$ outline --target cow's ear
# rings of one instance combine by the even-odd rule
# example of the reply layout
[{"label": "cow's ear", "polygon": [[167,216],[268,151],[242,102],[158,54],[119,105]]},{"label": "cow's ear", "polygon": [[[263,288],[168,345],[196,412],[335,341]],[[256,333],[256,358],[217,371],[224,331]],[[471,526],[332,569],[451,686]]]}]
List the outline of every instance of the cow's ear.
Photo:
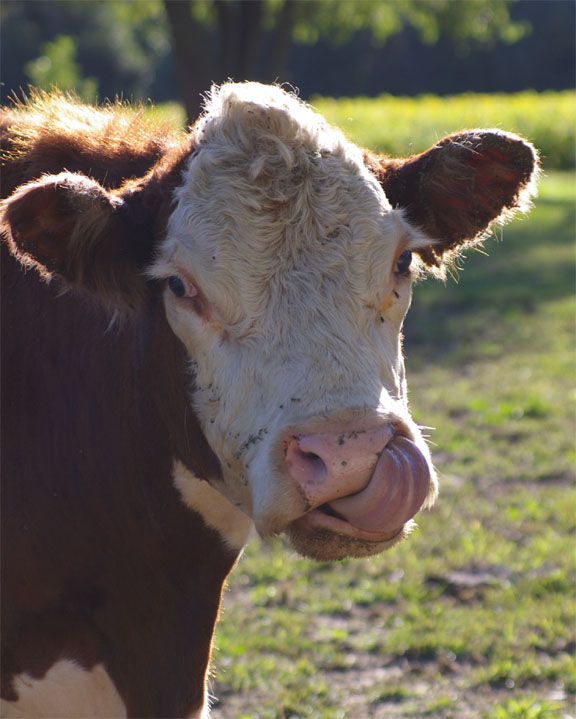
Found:
[{"label": "cow's ear", "polygon": [[138,204],[138,192],[109,192],[95,181],[83,175],[65,172],[57,175],[47,176],[19,187],[13,195],[2,203],[1,224],[13,252],[25,265],[33,266],[45,276],[59,275],[69,284],[96,294],[108,304],[116,308],[128,306],[135,307],[142,301],[146,291],[146,284],[142,270],[153,254],[153,234],[145,222],[135,222],[134,204]]},{"label": "cow's ear", "polygon": [[391,204],[405,209],[406,216],[436,242],[419,251],[427,265],[437,265],[455,251],[480,240],[492,222],[506,220],[518,210],[527,209],[535,185],[534,180],[538,170],[538,156],[533,146],[519,136],[495,130],[471,130],[448,136],[426,152],[404,161],[391,160],[366,153],[366,162],[378,177]]}]

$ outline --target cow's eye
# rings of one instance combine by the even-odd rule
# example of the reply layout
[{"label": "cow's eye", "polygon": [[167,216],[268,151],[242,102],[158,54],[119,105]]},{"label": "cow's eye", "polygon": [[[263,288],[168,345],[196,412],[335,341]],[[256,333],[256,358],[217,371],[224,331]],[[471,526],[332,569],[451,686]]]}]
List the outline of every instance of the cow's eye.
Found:
[{"label": "cow's eye", "polygon": [[184,283],[181,278],[175,276],[171,276],[168,280],[168,285],[173,294],[177,297],[184,297],[186,293],[186,288]]},{"label": "cow's eye", "polygon": [[184,297],[186,294],[186,287],[183,281],[180,277],[176,276],[171,276],[168,280],[168,285],[173,294],[177,297]]},{"label": "cow's eye", "polygon": [[409,270],[412,260],[412,252],[409,250],[405,250],[399,257],[397,261],[396,268],[396,272],[399,274],[405,274]]},{"label": "cow's eye", "polygon": [[189,297],[196,297],[198,293],[197,289],[189,282],[176,275],[168,277],[168,286],[173,294],[178,298]]}]

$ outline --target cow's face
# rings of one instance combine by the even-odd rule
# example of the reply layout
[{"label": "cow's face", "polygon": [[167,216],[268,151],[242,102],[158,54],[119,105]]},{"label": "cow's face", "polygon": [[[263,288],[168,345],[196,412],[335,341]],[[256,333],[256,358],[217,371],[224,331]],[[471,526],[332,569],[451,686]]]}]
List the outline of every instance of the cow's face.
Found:
[{"label": "cow's face", "polygon": [[196,152],[189,163],[153,274],[166,280],[165,301],[168,322],[189,351],[191,370],[191,401],[223,470],[219,490],[253,517],[262,535],[287,529],[298,549],[321,558],[377,552],[406,533],[412,516],[435,496],[435,479],[426,444],[408,411],[400,330],[410,303],[415,262],[411,251],[431,243],[391,207],[379,183],[366,168],[360,151],[303,104],[277,89],[246,97],[246,87],[218,94],[200,131]]},{"label": "cow's face", "polygon": [[[215,92],[193,136],[194,151],[181,173],[182,159],[163,158],[149,175],[111,192],[82,175],[64,173],[22,186],[4,205],[2,222],[14,252],[43,271],[49,268],[119,308],[141,305],[148,291],[142,268],[156,255],[146,274],[164,283],[163,299],[169,324],[188,350],[190,369],[189,400],[221,465],[220,477],[206,477],[225,497],[251,515],[261,535],[287,531],[298,551],[322,559],[375,554],[407,534],[414,514],[435,499],[436,481],[426,444],[408,411],[400,336],[419,263],[442,264],[448,254],[479,239],[492,221],[517,209],[528,195],[537,164],[534,149],[519,137],[496,131],[469,131],[448,137],[427,152],[403,162],[364,154],[301,102],[279,89],[247,83],[226,85]],[[173,211],[158,242],[158,208],[175,186]]]}]

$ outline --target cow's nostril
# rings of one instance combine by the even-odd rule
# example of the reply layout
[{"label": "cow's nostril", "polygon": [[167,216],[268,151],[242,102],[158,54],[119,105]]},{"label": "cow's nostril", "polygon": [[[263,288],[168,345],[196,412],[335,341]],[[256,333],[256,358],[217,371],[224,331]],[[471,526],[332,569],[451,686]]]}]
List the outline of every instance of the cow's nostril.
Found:
[{"label": "cow's nostril", "polygon": [[311,461],[322,461],[321,457],[318,455],[312,452],[302,452],[303,456],[306,460]]},{"label": "cow's nostril", "polygon": [[302,438],[293,438],[288,444],[284,459],[288,466],[291,476],[301,485],[314,485],[323,483],[327,475],[328,471],[325,461],[321,454],[313,451],[307,451],[307,448],[301,446]]}]

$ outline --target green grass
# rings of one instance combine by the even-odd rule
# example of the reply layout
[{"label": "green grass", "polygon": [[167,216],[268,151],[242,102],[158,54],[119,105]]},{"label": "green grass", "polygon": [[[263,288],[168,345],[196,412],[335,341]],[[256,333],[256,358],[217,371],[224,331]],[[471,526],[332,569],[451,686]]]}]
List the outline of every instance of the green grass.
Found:
[{"label": "green grass", "polygon": [[545,168],[573,168],[575,161],[574,143],[576,107],[576,94],[572,91],[526,92],[511,94],[469,94],[447,97],[427,95],[414,98],[383,95],[376,98],[335,98],[313,97],[311,103],[333,124],[337,125],[353,140],[364,146],[393,156],[402,157],[424,151],[445,135],[463,128],[492,127],[519,133],[532,141],[541,150]]},{"label": "green grass", "polygon": [[573,716],[576,687],[574,653],[576,559],[575,555],[574,414],[575,387],[574,324],[576,305],[574,297],[575,177],[570,173],[554,173],[544,179],[535,210],[485,245],[488,256],[472,252],[456,282],[427,280],[415,288],[414,304],[406,322],[406,349],[412,410],[418,421],[436,428],[431,435],[441,476],[441,495],[435,508],[419,517],[419,530],[403,544],[382,556],[324,566],[297,557],[279,540],[264,545],[254,539],[232,576],[216,638],[214,692],[220,699],[214,711],[215,719],[357,718],[538,719]]},{"label": "green grass", "polygon": [[541,701],[536,698],[528,697],[519,700],[513,699],[506,702],[504,704],[495,706],[492,714],[485,719],[561,719],[562,715],[562,707],[556,702]]}]

